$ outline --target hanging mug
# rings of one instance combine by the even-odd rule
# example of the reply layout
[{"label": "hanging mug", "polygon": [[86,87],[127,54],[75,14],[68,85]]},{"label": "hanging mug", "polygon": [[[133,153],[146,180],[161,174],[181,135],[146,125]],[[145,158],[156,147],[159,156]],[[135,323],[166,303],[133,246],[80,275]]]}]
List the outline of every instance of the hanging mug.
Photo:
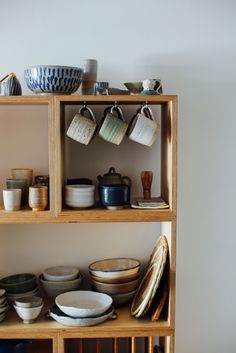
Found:
[{"label": "hanging mug", "polygon": [[128,125],[125,121],[123,112],[121,108],[115,104],[115,105],[106,109],[104,113],[105,118],[104,119],[100,128],[99,132],[99,136],[105,140],[109,142],[114,144],[119,145],[123,139],[126,133],[128,126]]},{"label": "hanging mug", "polygon": [[[80,143],[87,145],[91,142],[92,138],[96,132],[97,126],[96,120],[93,113],[91,109],[85,105],[84,105],[74,117],[67,131],[67,136]],[[89,117],[87,117],[83,114],[88,113]]]},{"label": "hanging mug", "polygon": [[148,106],[147,104],[140,108],[137,113],[131,121],[129,127],[128,135],[129,139],[136,142],[147,146],[151,146],[156,140],[158,132],[160,125],[156,123],[151,110]]}]

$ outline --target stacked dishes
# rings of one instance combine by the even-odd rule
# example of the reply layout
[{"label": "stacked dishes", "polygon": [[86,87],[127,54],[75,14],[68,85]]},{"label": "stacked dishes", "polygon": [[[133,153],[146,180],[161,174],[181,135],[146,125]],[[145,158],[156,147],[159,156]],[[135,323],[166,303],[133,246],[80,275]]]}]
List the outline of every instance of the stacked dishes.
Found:
[{"label": "stacked dishes", "polygon": [[137,289],[139,283],[140,275],[140,263],[138,260],[129,258],[111,258],[97,261],[89,265],[89,271],[91,279],[93,283],[94,288],[96,291],[108,294],[113,298],[113,302],[115,306],[120,306],[128,303],[133,297]]},{"label": "stacked dishes", "polygon": [[28,297],[30,296],[37,295],[38,292],[37,279],[35,275],[30,273],[19,273],[21,274],[16,274],[5,277],[1,279],[0,280],[0,288],[5,289],[8,301],[12,303],[15,300],[22,297]]},{"label": "stacked dishes", "polygon": [[6,315],[7,312],[9,308],[6,297],[6,293],[5,289],[0,289],[0,322],[1,322],[5,319]]},{"label": "stacked dishes", "polygon": [[95,202],[95,186],[93,185],[84,185],[80,184],[82,185],[66,185],[65,188],[65,204],[68,206],[72,208],[88,208],[93,206]]},{"label": "stacked dishes", "polygon": [[20,298],[14,301],[14,307],[17,313],[24,323],[33,323],[39,315],[43,306],[43,302],[41,297],[33,296],[32,297],[22,298]]},{"label": "stacked dishes", "polygon": [[55,299],[55,297],[62,293],[73,291],[79,288],[82,282],[83,278],[82,274],[77,267],[71,266],[54,266],[56,267],[51,267],[44,270],[42,274],[39,277],[39,281],[47,296],[51,299]]},{"label": "stacked dishes", "polygon": [[90,326],[98,324],[104,321],[109,318],[113,317],[114,313],[112,305],[112,299],[109,295],[101,293],[97,293],[92,291],[86,291],[81,290],[77,291],[74,291],[61,294],[55,298],[56,305],[52,306],[49,312],[49,315],[58,322],[64,325],[69,326]]}]

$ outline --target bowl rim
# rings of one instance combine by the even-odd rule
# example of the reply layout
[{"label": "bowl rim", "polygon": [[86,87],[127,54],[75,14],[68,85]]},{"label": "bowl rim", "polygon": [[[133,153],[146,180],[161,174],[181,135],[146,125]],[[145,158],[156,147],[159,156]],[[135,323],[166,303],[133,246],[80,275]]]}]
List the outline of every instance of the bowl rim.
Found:
[{"label": "bowl rim", "polygon": [[[138,268],[141,264],[140,261],[134,258],[122,257],[117,258],[117,257],[115,258],[108,258],[100,260],[98,260],[90,264],[89,265],[89,270],[92,271],[97,271],[106,273],[109,272],[113,272],[115,273],[120,272],[127,271]],[[94,265],[101,262],[108,261],[110,260],[114,261],[115,260],[131,260],[136,262],[136,265],[134,265],[124,269],[106,269],[108,270],[103,269],[99,269],[93,268],[93,264]]]},{"label": "bowl rim", "polygon": [[[31,273],[17,273],[19,274],[14,274],[6,276],[0,279],[0,286],[3,285],[10,286],[14,286],[19,285],[33,281],[37,280],[36,279],[36,275]],[[19,276],[31,276],[23,281],[12,283],[10,283],[4,282],[8,279],[13,278]]]},{"label": "bowl rim", "polygon": [[82,71],[83,71],[83,69],[79,67],[73,66],[56,65],[33,65],[31,66],[30,66],[26,68],[25,68],[24,72],[25,71],[29,69],[40,68],[40,67],[55,68],[59,68],[74,69],[78,69]]}]

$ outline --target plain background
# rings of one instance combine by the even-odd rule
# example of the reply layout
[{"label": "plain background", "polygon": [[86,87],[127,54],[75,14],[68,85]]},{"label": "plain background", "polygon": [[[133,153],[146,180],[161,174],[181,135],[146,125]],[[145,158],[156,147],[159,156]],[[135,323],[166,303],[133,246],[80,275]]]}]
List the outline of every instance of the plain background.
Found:
[{"label": "plain background", "polygon": [[[26,67],[37,64],[80,65],[85,58],[96,58],[99,64],[99,80],[108,80],[112,86],[122,88],[123,81],[134,81],[150,77],[162,78],[164,92],[179,95],[179,123],[178,123],[178,242],[177,243],[176,353],[236,353],[235,263],[236,234],[235,234],[235,180],[236,179],[235,152],[236,140],[235,96],[236,97],[236,4],[234,0],[0,1],[0,77],[14,70],[21,81],[25,94],[30,94],[24,83],[23,72]],[[1,226],[0,273],[29,270],[40,271],[55,260],[78,261],[83,268],[92,260],[106,256],[132,255],[144,260],[151,250],[157,234],[155,224],[41,225],[16,226],[17,225]],[[1,127],[1,180],[3,181],[13,161],[6,165],[6,143],[9,141]],[[43,137],[36,163],[31,155],[31,165],[41,166],[41,173],[46,171]],[[21,130],[23,142],[30,137],[25,129]],[[22,111],[18,114],[26,119],[29,112]],[[7,123],[7,111],[4,111],[3,125]]]}]

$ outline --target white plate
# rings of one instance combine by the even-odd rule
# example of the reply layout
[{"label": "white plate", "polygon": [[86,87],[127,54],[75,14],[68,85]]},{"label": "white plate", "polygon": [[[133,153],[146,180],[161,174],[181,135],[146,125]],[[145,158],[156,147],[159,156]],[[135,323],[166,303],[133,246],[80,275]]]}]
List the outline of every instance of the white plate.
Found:
[{"label": "white plate", "polygon": [[56,266],[45,269],[43,272],[43,276],[45,280],[52,281],[66,281],[75,279],[78,275],[79,274],[79,270],[77,267],[71,266]]},{"label": "white plate", "polygon": [[101,316],[93,317],[89,317],[81,318],[71,317],[65,314],[55,305],[49,310],[49,316],[51,317],[59,323],[68,326],[80,327],[87,326],[92,326],[101,323],[110,318],[114,318],[114,310],[112,307],[102,315]]},{"label": "white plate", "polygon": [[72,317],[92,317],[101,315],[106,312],[112,303],[112,297],[106,294],[90,291],[79,290],[75,291],[67,292],[59,295],[54,299],[59,308],[66,314]]}]

